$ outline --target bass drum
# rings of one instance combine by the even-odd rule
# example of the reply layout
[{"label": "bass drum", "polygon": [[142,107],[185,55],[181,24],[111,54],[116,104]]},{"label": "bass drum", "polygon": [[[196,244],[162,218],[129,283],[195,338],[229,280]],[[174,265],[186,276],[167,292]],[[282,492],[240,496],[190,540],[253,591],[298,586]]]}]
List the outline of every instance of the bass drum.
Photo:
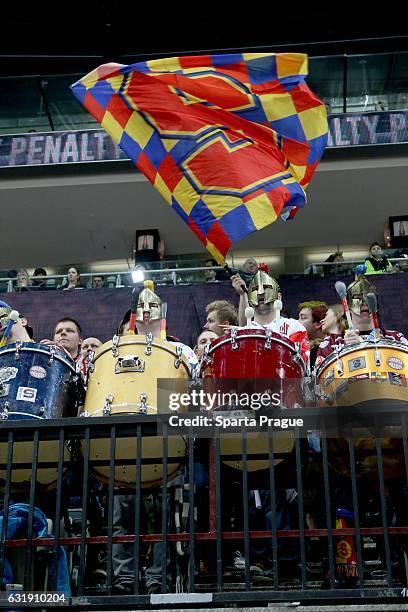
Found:
[{"label": "bass drum", "polygon": [[[28,342],[20,342],[0,348],[0,417],[3,421],[10,420],[36,419],[40,420],[70,417],[76,416],[79,401],[78,382],[74,363],[66,353],[56,347]],[[57,478],[57,469],[59,442],[39,440],[38,460],[36,480],[47,488],[54,488]],[[33,449],[33,440],[21,442],[17,441],[13,443],[12,470],[12,488],[30,481],[32,475]],[[2,473],[6,473],[8,444],[3,440],[0,444],[0,461]],[[40,467],[45,463],[54,463],[55,467]],[[69,461],[69,453],[65,449],[65,460]]]},{"label": "bass drum", "polygon": [[[179,379],[188,381],[190,374],[190,367],[179,346],[161,339],[140,335],[128,335],[120,337],[116,336],[98,348],[89,367],[87,390],[83,414],[90,417],[115,416],[130,414],[135,415],[135,422],[144,415],[157,415],[158,397],[158,379]],[[142,446],[141,487],[148,488],[157,486],[163,481],[163,467],[160,459],[163,455],[163,438],[159,436],[142,436]],[[136,437],[117,437],[116,442],[115,469],[115,486],[128,488],[136,485]],[[110,440],[100,438],[91,440],[89,460],[96,477],[107,483],[109,476]],[[183,465],[187,448],[184,436],[168,436],[168,464],[167,475],[170,480],[177,475]],[[154,463],[142,462],[157,459]]]},{"label": "bass drum", "polygon": [[[225,394],[233,391],[239,394],[266,393],[280,399],[275,402],[275,407],[290,408],[303,406],[302,385],[306,370],[305,364],[295,344],[285,337],[277,333],[269,332],[259,328],[232,330],[232,335],[225,336],[213,341],[204,358],[202,367],[204,380],[204,389],[208,392],[220,391]],[[269,435],[263,432],[247,432],[248,473],[269,469],[269,459],[253,459],[254,455],[269,454]],[[291,454],[294,446],[294,432],[282,430],[273,432],[273,446],[276,466]],[[242,436],[222,433],[220,439],[221,456],[242,455]],[[243,469],[242,461],[224,459],[223,464],[239,470]],[[217,410],[223,409],[220,405]]]},{"label": "bass drum", "polygon": [[[350,346],[337,353],[330,354],[316,370],[316,394],[320,399],[320,407],[356,406],[369,412],[371,406],[382,406],[386,409],[408,404],[408,397],[407,379],[408,375],[408,345],[382,338],[379,343],[365,342]],[[401,427],[389,426],[387,430],[387,436],[381,438],[383,457],[384,477],[388,479],[405,478],[405,467]],[[356,454],[358,477],[378,477],[378,469],[374,437],[362,437],[355,437],[354,443]],[[331,463],[336,470],[347,476],[350,472],[347,440],[341,439],[328,439],[328,447],[331,453]]]}]

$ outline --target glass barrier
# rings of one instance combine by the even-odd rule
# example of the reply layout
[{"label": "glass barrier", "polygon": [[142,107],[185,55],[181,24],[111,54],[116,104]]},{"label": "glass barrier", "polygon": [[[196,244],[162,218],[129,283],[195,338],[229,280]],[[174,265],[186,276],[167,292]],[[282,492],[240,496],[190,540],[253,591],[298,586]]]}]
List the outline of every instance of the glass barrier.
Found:
[{"label": "glass barrier", "polygon": [[[326,104],[329,113],[358,112],[389,110],[400,110],[408,108],[408,52],[394,52],[381,54],[326,56],[310,57],[308,83],[311,88]],[[89,129],[97,127],[96,122],[74,98],[68,87],[85,73],[13,77],[0,77],[0,134],[15,134],[36,131],[40,132]]]}]

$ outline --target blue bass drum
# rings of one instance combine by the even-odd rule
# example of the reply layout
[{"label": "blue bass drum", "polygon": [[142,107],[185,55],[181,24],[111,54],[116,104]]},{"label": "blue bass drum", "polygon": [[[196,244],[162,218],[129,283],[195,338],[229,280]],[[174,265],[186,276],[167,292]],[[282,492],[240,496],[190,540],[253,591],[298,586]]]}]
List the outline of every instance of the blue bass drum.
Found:
[{"label": "blue bass drum", "polygon": [[[2,420],[39,419],[51,419],[76,416],[79,396],[78,379],[75,369],[75,365],[68,355],[56,347],[27,342],[19,342],[0,348],[0,428]],[[41,440],[41,430],[38,454],[38,464],[36,480],[50,488],[55,484],[57,476],[58,448],[58,441]],[[15,441],[13,446],[12,473],[12,487],[31,479],[31,468],[33,460],[33,441]],[[7,460],[7,445],[6,438],[2,437],[0,448],[0,478],[4,477]],[[65,458],[69,461],[69,454],[65,450]],[[47,467],[41,467],[41,463],[48,463]],[[48,467],[54,463],[56,467]]]}]

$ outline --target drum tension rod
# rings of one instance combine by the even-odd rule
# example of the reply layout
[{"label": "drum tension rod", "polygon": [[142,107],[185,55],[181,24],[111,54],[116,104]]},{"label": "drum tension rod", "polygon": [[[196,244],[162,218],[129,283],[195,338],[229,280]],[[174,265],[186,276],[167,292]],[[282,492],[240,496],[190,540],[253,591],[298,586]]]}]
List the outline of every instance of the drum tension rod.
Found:
[{"label": "drum tension rod", "polygon": [[0,412],[0,419],[5,420],[7,420],[9,415],[9,402],[5,402],[2,412]]}]

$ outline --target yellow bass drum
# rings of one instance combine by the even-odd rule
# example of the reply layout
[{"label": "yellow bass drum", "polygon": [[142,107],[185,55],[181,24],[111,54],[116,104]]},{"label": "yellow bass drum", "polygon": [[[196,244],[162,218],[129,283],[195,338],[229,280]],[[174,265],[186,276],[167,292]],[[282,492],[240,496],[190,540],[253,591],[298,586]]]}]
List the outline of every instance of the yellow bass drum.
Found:
[{"label": "yellow bass drum", "polygon": [[[378,343],[365,342],[349,346],[339,352],[329,355],[316,371],[317,394],[320,398],[320,407],[347,406],[355,405],[362,409],[369,411],[371,407],[381,406],[385,409],[408,404],[408,345],[382,338]],[[405,470],[401,426],[391,426],[386,429],[389,435],[381,438],[382,455],[385,479],[391,479],[405,477]],[[375,447],[375,437],[355,437],[354,441],[358,476],[378,477],[378,468]],[[349,475],[348,445],[346,439],[328,439],[332,466],[341,473]]]},{"label": "yellow bass drum", "polygon": [[[116,336],[98,348],[91,363],[88,373],[88,382],[83,415],[91,417],[114,416],[133,414],[136,420],[143,415],[157,415],[157,403],[158,379],[188,379],[190,375],[189,364],[182,352],[181,347],[161,339],[155,338],[149,335],[136,335]],[[146,488],[158,486],[163,479],[163,467],[160,459],[163,455],[163,438],[159,436],[146,436],[142,434],[142,448],[141,487]],[[115,459],[115,486],[129,488],[136,484],[136,436],[132,437],[117,437]],[[91,439],[89,459],[92,470],[101,481],[107,481],[109,477],[110,440],[105,438]],[[182,436],[168,436],[168,479],[174,478],[181,469],[186,452],[186,439]],[[155,463],[147,463],[143,461],[157,459]]]}]

